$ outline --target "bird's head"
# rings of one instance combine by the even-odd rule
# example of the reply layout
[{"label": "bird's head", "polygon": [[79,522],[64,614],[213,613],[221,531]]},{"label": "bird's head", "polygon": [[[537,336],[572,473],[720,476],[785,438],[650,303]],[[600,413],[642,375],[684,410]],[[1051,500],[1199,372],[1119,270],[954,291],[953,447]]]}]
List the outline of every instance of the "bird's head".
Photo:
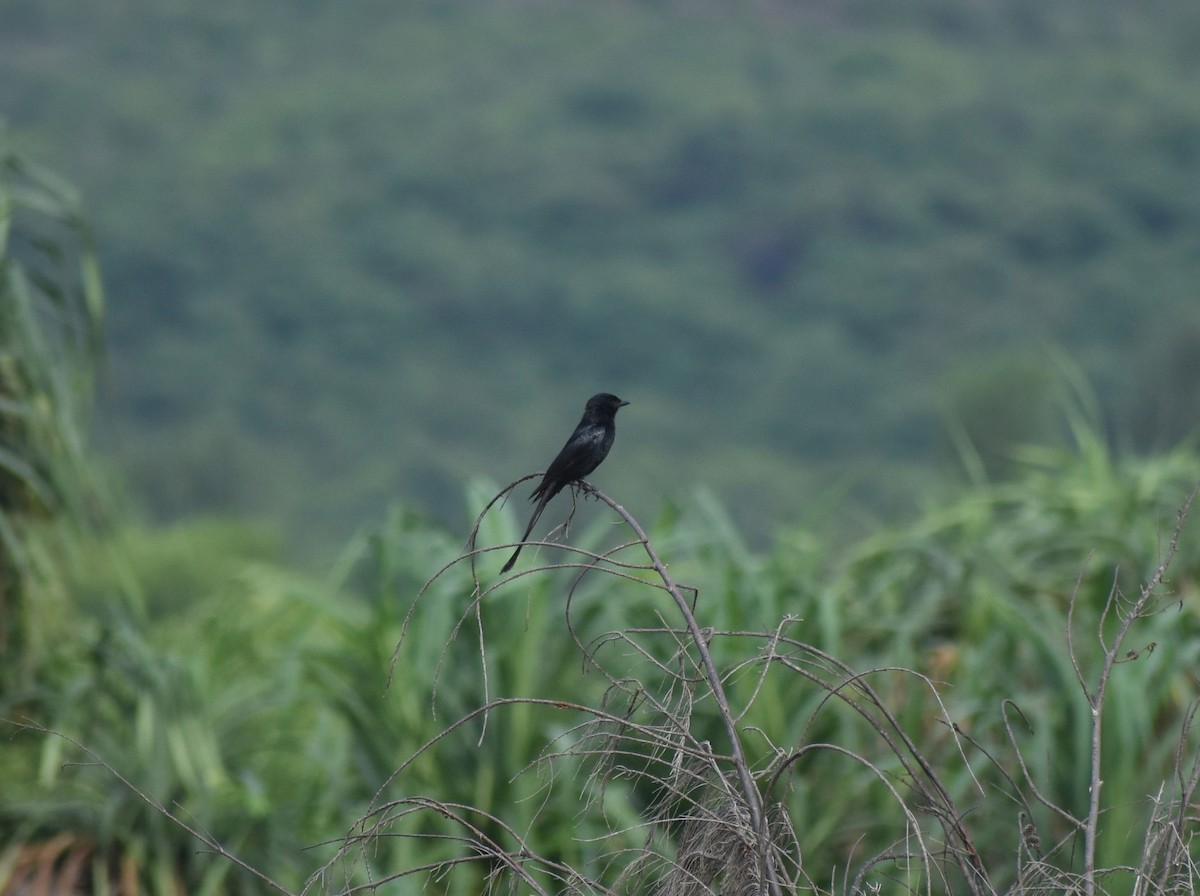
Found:
[{"label": "bird's head", "polygon": [[609,393],[599,393],[589,399],[586,406],[586,412],[590,414],[596,414],[613,417],[619,408],[629,404],[629,402]]}]

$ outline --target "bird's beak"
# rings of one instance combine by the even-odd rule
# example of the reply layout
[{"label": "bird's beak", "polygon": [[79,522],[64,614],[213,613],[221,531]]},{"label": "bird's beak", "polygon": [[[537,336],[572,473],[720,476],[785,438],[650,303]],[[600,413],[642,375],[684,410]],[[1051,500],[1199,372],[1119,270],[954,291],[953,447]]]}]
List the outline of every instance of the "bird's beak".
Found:
[{"label": "bird's beak", "polygon": [[618,406],[618,407],[622,407],[630,404],[630,402],[626,400],[621,400]]}]

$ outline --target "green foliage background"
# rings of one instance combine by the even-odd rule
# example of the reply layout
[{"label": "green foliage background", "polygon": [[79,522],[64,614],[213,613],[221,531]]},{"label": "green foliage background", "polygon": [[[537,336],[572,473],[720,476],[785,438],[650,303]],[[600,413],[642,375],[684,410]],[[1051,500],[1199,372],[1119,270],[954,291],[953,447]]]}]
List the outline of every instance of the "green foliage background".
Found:
[{"label": "green foliage background", "polygon": [[[912,668],[944,682],[944,709],[1014,775],[997,707],[1011,697],[1030,718],[1026,753],[1040,787],[1075,813],[1086,799],[1087,715],[1063,652],[1067,600],[1078,594],[1080,626],[1094,628],[1114,575],[1130,591],[1157,565],[1175,511],[1200,474],[1190,435],[1200,410],[1199,278],[1200,6],[1181,2],[653,3],[443,2],[264,5],[8,0],[0,15],[0,114],[5,116],[0,423],[0,592],[7,621],[0,717],[51,726],[71,741],[8,725],[0,760],[0,879],[57,836],[97,883],[131,874],[150,893],[260,892],[259,883],[206,854],[119,781],[82,761],[81,743],[265,872],[296,888],[375,798],[416,791],[503,812],[546,853],[598,874],[607,850],[636,844],[650,793],[613,781],[602,827],[570,791],[518,774],[572,720],[524,704],[494,715],[486,747],[464,728],[378,791],[399,764],[484,695],[468,639],[445,647],[471,587],[456,571],[427,596],[393,670],[391,654],[415,589],[461,549],[463,484],[479,474],[504,481],[544,462],[591,391],[607,388],[633,400],[601,485],[646,520],[680,580],[699,587],[701,621],[722,630],[770,630],[794,615],[794,633],[859,668]],[[1117,667],[1101,862],[1134,862],[1151,795],[1168,776],[1182,712],[1196,697],[1196,540],[1192,526],[1172,582],[1180,603],[1139,630],[1157,648]],[[601,699],[562,632],[564,578],[528,576],[488,600],[492,694]],[[895,807],[871,780],[822,756],[788,790],[812,876],[821,883],[904,828]],[[988,866],[1007,868],[1019,833],[1014,796],[977,756],[970,770],[936,719],[943,708],[909,676],[877,677],[964,800]],[[72,175],[89,198],[105,268],[109,357],[97,417],[104,462],[133,493],[132,511],[97,488],[81,438],[100,288],[76,196],[55,178],[11,161],[35,156]],[[776,743],[825,740],[869,751],[870,737],[787,680],[765,679],[745,723]],[[597,579],[579,594],[571,622],[592,636],[656,622],[643,589]],[[450,844],[391,839],[365,860],[373,876],[453,854]],[[60,230],[11,248],[13,209],[31,199]],[[482,544],[512,540],[520,507],[489,517]],[[571,534],[576,543],[606,545],[613,532],[602,520]],[[1060,819],[1035,816],[1046,842],[1068,842]],[[742,660],[734,637],[715,641],[726,665]],[[469,867],[450,889],[478,893],[481,878]],[[494,489],[471,484],[465,505],[473,512]],[[407,833],[444,834],[437,822],[414,818]],[[829,800],[826,781],[861,798]]]},{"label": "green foliage background", "polygon": [[11,0],[0,35],[0,109],[40,153],[83,184],[104,236],[112,359],[100,417],[106,445],[158,515],[223,509],[286,520],[292,535],[326,550],[397,495],[457,525],[461,476],[511,477],[538,467],[589,394],[603,387],[633,400],[606,484],[646,513],[667,493],[709,483],[755,540],[789,522],[903,509],[938,485],[950,451],[942,419],[956,419],[998,473],[1015,443],[1058,439],[1047,347],[1062,347],[1085,368],[1118,441],[1140,447],[1168,447],[1195,427],[1200,327],[1197,299],[1200,12],[1189,2],[883,2],[806,3],[437,2],[259,5]]}]

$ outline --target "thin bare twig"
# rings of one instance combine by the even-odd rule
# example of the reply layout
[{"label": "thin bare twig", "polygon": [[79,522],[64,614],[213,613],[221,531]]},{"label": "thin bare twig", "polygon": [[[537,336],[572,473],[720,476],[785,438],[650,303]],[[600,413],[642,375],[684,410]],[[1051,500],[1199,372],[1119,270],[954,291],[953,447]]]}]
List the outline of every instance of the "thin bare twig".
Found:
[{"label": "thin bare twig", "polygon": [[[1198,484],[1188,495],[1178,512],[1173,534],[1158,566],[1142,588],[1138,596],[1126,609],[1119,611],[1117,631],[1106,644],[1103,632],[1104,618],[1110,608],[1119,603],[1122,594],[1114,581],[1097,629],[1103,655],[1095,689],[1092,693],[1082,685],[1092,713],[1090,786],[1088,811],[1084,834],[1084,896],[1096,896],[1096,855],[1101,807],[1101,775],[1103,711],[1112,670],[1122,659],[1121,651],[1129,631],[1136,622],[1153,612],[1153,605],[1178,550],[1179,539],[1192,504],[1200,489]],[[1077,661],[1072,650],[1072,663]]]}]

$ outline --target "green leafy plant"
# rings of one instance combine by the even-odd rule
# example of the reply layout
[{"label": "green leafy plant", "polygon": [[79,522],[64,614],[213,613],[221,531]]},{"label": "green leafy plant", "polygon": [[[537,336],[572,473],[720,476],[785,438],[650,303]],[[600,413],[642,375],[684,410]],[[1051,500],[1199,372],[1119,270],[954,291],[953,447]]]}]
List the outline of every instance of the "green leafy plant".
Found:
[{"label": "green leafy plant", "polygon": [[87,517],[91,483],[86,468],[84,436],[92,370],[100,355],[101,287],[89,226],[82,216],[77,195],[67,184],[14,151],[7,130],[0,122],[0,620],[0,693],[11,695],[31,686],[55,639],[62,636],[66,599],[57,570],[72,541],[69,527]]},{"label": "green leafy plant", "polygon": [[[1029,452],[1026,479],[977,491],[907,530],[879,535],[767,629],[778,601],[750,602],[772,590],[762,570],[741,580],[724,564],[717,581],[759,581],[758,587],[681,588],[640,525],[609,498],[597,495],[634,533],[629,542],[602,549],[537,542],[563,558],[494,582],[479,531],[422,591],[405,628],[432,604],[438,614],[455,590],[469,598],[440,655],[470,632],[486,677],[492,650],[511,646],[492,622],[519,593],[540,594],[545,581],[560,581],[566,630],[583,666],[607,685],[603,700],[584,703],[564,680],[550,694],[474,688],[474,702],[397,768],[339,857],[353,865],[395,840],[420,844],[428,861],[376,868],[350,891],[433,875],[449,887],[510,884],[545,893],[564,887],[598,893],[631,881],[636,891],[676,894],[756,888],[774,892],[859,892],[889,884],[907,892],[1036,892],[1047,886],[1085,895],[1200,881],[1187,850],[1200,756],[1191,720],[1198,694],[1186,670],[1194,666],[1195,632],[1180,624],[1177,605],[1195,596],[1165,591],[1167,570],[1179,562],[1190,497],[1162,540],[1152,535],[1170,496],[1200,478],[1195,458],[1183,452],[1153,460],[1116,462],[1083,430],[1077,452]],[[542,795],[532,818],[526,806],[470,803],[423,787],[415,770],[469,731],[504,727],[510,714],[568,713],[567,735],[533,737],[544,745],[536,757],[510,766],[517,781],[533,777]],[[632,828],[612,824],[610,836],[646,830],[646,839],[580,865],[538,848],[561,800],[604,815],[595,797],[625,792],[639,814]],[[625,605],[625,613],[589,615],[581,598],[598,580],[597,600]],[[699,619],[754,617],[745,630],[700,625]],[[428,656],[429,644],[410,630],[397,658],[410,646]],[[1192,561],[1174,571],[1190,582]]]}]

